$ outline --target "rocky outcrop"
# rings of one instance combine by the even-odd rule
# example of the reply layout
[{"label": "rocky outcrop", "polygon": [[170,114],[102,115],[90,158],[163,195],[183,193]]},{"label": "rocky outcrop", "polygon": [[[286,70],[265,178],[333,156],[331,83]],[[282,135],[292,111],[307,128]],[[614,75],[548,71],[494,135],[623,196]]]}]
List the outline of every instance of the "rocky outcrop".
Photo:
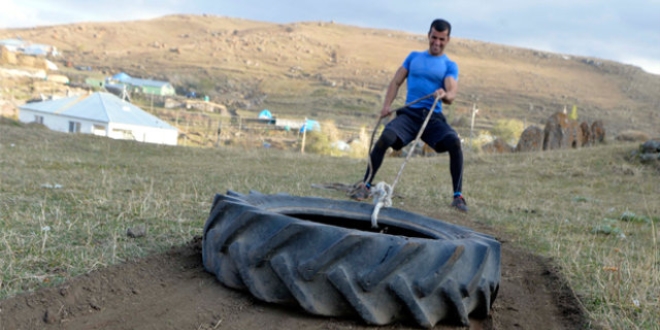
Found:
[{"label": "rocky outcrop", "polygon": [[530,126],[523,131],[517,145],[515,149],[516,152],[527,152],[540,151],[543,149],[544,133],[542,129],[536,126]]},{"label": "rocky outcrop", "polygon": [[631,160],[636,160],[642,162],[640,163],[655,165],[659,171],[660,169],[660,138],[655,138],[647,141],[640,145],[639,149],[632,152],[631,156]]},{"label": "rocky outcrop", "polygon": [[597,143],[604,143],[605,141],[605,137],[606,133],[604,125],[602,120],[597,120],[592,123],[591,130],[593,137],[594,144]]},{"label": "rocky outcrop", "polygon": [[596,120],[590,125],[585,121],[580,123],[571,119],[565,114],[561,112],[557,112],[548,118],[544,130],[536,126],[531,126],[525,129],[522,134],[515,149],[516,152],[524,152],[573,148],[577,148],[594,145],[598,143],[603,143],[605,139],[605,130],[602,120]]},{"label": "rocky outcrop", "polygon": [[581,131],[580,125],[574,120],[569,119],[567,115],[561,112],[557,112],[548,119],[544,132],[543,150],[564,149],[571,148],[578,148],[582,146],[583,134]]},{"label": "rocky outcrop", "polygon": [[594,144],[594,137],[591,128],[587,122],[582,122],[581,124],[580,122],[580,127],[582,135],[582,146],[590,146]]}]

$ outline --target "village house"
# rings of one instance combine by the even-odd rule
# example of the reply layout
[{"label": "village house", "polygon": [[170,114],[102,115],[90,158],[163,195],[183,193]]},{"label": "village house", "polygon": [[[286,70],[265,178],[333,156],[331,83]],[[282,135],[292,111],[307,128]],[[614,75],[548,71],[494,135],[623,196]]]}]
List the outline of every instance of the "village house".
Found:
[{"label": "village house", "polygon": [[6,39],[0,40],[0,46],[4,46],[8,50],[12,52],[26,54],[24,55],[39,56],[58,56],[59,54],[56,47],[54,46],[43,44],[37,44],[24,40],[20,38],[16,38],[12,39]]},{"label": "village house", "polygon": [[111,94],[103,92],[98,92],[88,95],[75,96],[53,100],[25,104],[19,108],[19,121],[26,123],[36,122],[44,125],[52,130],[63,132],[89,134],[108,137],[115,139],[132,140],[150,143],[172,145],[177,145],[178,129],[164,121],[144,111],[138,107]]},{"label": "village house", "polygon": [[123,89],[123,86],[126,86],[126,90],[132,93],[161,96],[170,96],[176,94],[175,89],[169,82],[147,79],[134,78],[125,73],[122,72],[107,79],[106,86],[112,88]]}]

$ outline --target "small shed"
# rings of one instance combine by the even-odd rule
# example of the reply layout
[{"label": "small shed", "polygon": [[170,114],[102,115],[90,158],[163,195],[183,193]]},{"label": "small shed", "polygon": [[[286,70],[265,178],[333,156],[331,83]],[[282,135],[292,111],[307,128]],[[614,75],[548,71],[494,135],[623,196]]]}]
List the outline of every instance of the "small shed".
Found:
[{"label": "small shed", "polygon": [[306,131],[320,131],[321,129],[320,123],[318,121],[314,120],[307,119],[304,123],[304,124],[300,129],[300,133],[302,133]]},{"label": "small shed", "polygon": [[97,89],[104,88],[106,84],[106,82],[104,78],[92,77],[87,77],[85,80],[85,84],[92,87]]},{"label": "small shed", "polygon": [[46,80],[49,81],[58,83],[63,84],[69,84],[70,82],[69,78],[67,76],[63,75],[55,74],[50,74],[52,75],[47,75]]},{"label": "small shed", "polygon": [[169,82],[153,80],[145,79],[131,78],[127,83],[133,87],[133,91],[138,93],[154,95],[165,96],[175,95],[176,93],[174,88]]},{"label": "small shed", "polygon": [[272,119],[273,117],[272,113],[267,109],[264,109],[259,113],[258,118],[263,119]]},{"label": "small shed", "polygon": [[56,47],[50,45],[42,44],[27,44],[22,50],[23,53],[27,55],[38,56],[46,56],[51,55],[56,56],[58,53]]},{"label": "small shed", "polygon": [[120,72],[120,73],[113,75],[111,79],[114,80],[121,82],[127,82],[131,80],[132,78],[127,74],[123,72]]},{"label": "small shed", "polygon": [[113,83],[117,85],[121,84],[126,85],[128,90],[135,93],[163,96],[175,95],[176,93],[175,89],[169,82],[147,79],[134,78],[123,72],[111,76],[108,82],[109,84]]},{"label": "small shed", "polygon": [[52,130],[73,133],[91,134],[118,139],[133,140],[142,142],[171,145],[177,145],[178,129],[164,121],[132,104],[121,99],[112,94],[100,92],[88,95],[76,96],[53,100],[25,104],[19,108],[19,121],[27,123],[34,122],[42,124]]}]

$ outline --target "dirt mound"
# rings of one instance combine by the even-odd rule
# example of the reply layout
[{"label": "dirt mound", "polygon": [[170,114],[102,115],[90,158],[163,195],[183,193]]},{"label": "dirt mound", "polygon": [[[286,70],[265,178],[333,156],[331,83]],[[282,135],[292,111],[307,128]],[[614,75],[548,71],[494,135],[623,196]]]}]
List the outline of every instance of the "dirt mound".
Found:
[{"label": "dirt mound", "polygon": [[[195,237],[188,245],[170,249],[168,252],[110,267],[81,276],[61,285],[14,297],[0,302],[0,329],[269,329],[373,329],[356,319],[337,319],[311,316],[295,306],[286,307],[258,302],[246,293],[235,291],[222,286],[212,275],[204,271],[201,258],[201,237]],[[581,328],[587,322],[574,295],[548,260],[531,254],[504,241],[502,247],[502,277],[499,295],[493,307],[492,317],[484,321],[472,323],[472,329],[568,329]],[[384,328],[414,328],[414,324],[395,324]],[[436,326],[441,329],[454,329],[446,326]]]}]

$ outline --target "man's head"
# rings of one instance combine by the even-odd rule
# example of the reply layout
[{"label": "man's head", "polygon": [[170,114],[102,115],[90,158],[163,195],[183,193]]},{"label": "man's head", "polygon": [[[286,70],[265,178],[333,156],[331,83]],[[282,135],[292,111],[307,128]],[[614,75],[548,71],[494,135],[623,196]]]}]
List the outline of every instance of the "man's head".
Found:
[{"label": "man's head", "polygon": [[435,19],[431,24],[429,30],[429,34],[434,30],[438,31],[439,32],[447,31],[447,36],[450,36],[451,32],[451,24],[447,21],[443,19]]},{"label": "man's head", "polygon": [[438,56],[444,54],[444,49],[450,39],[451,27],[450,23],[445,20],[441,19],[435,19],[431,24],[428,35],[429,41],[429,51],[431,55]]}]

